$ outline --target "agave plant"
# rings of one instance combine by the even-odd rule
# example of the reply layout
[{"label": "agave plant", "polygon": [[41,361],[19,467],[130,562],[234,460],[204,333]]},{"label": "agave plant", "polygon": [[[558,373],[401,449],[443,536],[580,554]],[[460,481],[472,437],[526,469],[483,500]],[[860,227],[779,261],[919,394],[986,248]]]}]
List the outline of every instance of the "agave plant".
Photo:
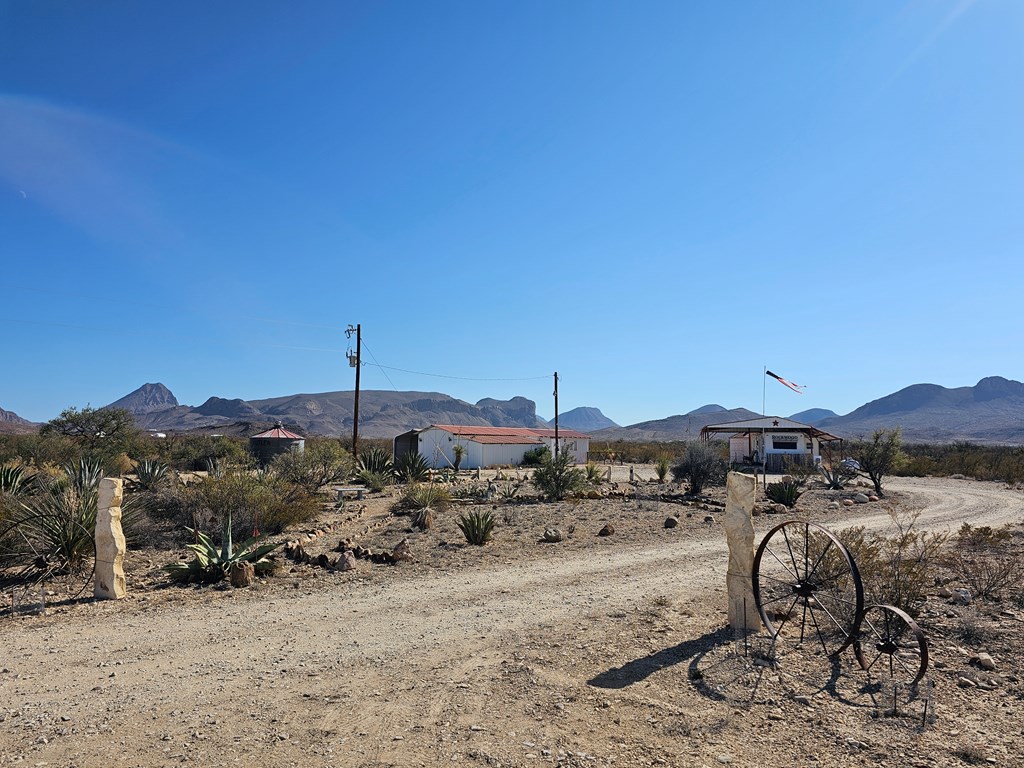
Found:
[{"label": "agave plant", "polygon": [[209,583],[220,581],[227,576],[232,564],[246,562],[253,565],[257,574],[269,573],[274,567],[273,559],[266,557],[282,543],[258,544],[258,537],[251,538],[236,547],[233,543],[231,529],[231,518],[229,514],[225,519],[222,534],[222,544],[219,548],[208,535],[193,529],[187,529],[196,536],[197,542],[187,546],[195,554],[195,558],[188,563],[180,562],[166,566],[162,569],[168,572],[172,581],[184,583],[194,582]]},{"label": "agave plant", "polygon": [[404,482],[411,483],[418,483],[428,480],[430,475],[430,467],[427,461],[421,454],[409,452],[403,455],[394,463],[394,471],[397,477]]},{"label": "agave plant", "polygon": [[481,546],[489,542],[492,538],[493,529],[495,524],[495,520],[491,512],[472,511],[464,515],[460,515],[457,521],[457,525],[464,535],[468,543]]},{"label": "agave plant", "polygon": [[139,490],[152,492],[158,490],[168,477],[168,466],[161,462],[153,460],[144,459],[137,464],[136,471],[137,480],[132,484]]},{"label": "agave plant", "polygon": [[387,474],[392,472],[394,468],[391,454],[387,450],[380,448],[373,448],[360,454],[359,461],[359,466],[360,470],[381,474]]}]

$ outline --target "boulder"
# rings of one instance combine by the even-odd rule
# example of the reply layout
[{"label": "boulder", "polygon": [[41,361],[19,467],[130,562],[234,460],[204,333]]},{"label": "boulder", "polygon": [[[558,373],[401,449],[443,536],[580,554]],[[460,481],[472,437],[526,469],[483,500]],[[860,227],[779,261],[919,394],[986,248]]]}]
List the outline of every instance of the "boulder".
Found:
[{"label": "boulder", "polygon": [[996,669],[996,665],[990,654],[981,651],[975,658],[976,663],[983,669],[990,671]]},{"label": "boulder", "polygon": [[856,504],[863,504],[869,502],[869,497],[862,493],[858,493],[854,495],[853,500]]},{"label": "boulder", "polygon": [[610,523],[606,523],[598,532],[598,536],[603,537],[611,536],[615,531],[614,527]]},{"label": "boulder", "polygon": [[237,561],[231,564],[228,574],[231,586],[237,588],[242,588],[251,586],[255,581],[256,576],[255,571],[255,567],[251,562]]},{"label": "boulder", "polygon": [[407,539],[402,539],[392,552],[392,558],[393,562],[412,562],[414,559]]},{"label": "boulder", "polygon": [[850,507],[854,506],[854,501],[851,499],[844,499],[842,503],[844,507]]},{"label": "boulder", "polygon": [[544,531],[541,539],[542,543],[556,543],[564,541],[564,535],[562,531],[556,528],[546,528]]},{"label": "boulder", "polygon": [[678,524],[678,519],[673,516],[665,518],[664,527],[667,529],[675,528]]},{"label": "boulder", "polygon": [[335,570],[346,571],[355,569],[356,565],[356,559],[355,555],[351,549],[343,551]]}]

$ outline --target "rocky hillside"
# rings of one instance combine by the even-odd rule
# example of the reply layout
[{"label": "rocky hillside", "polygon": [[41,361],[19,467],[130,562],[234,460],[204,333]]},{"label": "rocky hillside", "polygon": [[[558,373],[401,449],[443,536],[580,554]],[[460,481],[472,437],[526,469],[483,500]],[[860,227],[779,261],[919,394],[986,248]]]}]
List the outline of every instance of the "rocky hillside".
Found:
[{"label": "rocky hillside", "polygon": [[[351,432],[354,409],[354,393],[350,391],[304,394],[250,401],[212,397],[197,407],[181,405],[169,390],[161,385],[148,384],[110,405],[126,408],[134,414],[138,425],[142,428],[179,431],[206,428],[216,429],[239,423],[263,424],[281,421],[309,434],[346,435]],[[365,390],[360,393],[360,435],[367,437],[392,437],[410,429],[435,424],[452,424],[537,427],[547,425],[536,414],[535,402],[522,397],[500,400],[485,397],[474,405],[437,392],[404,392]],[[157,399],[167,404],[165,408],[154,407]]]},{"label": "rocky hillside", "polygon": [[826,419],[837,417],[839,415],[832,410],[821,408],[813,408],[799,412],[788,417],[792,420],[805,424],[814,426]]},{"label": "rocky hillside", "polygon": [[[620,426],[604,415],[599,408],[592,407],[578,407],[559,415],[559,427],[573,429],[587,433],[595,432],[602,429],[615,428]],[[547,422],[553,427],[553,421]]]},{"label": "rocky hillside", "polygon": [[1024,383],[999,377],[987,377],[972,387],[948,388],[932,384],[916,384],[866,404],[846,415],[823,420],[816,426],[845,437],[869,436],[875,429],[901,427],[905,442],[950,442],[960,440],[993,444],[1024,444]]},{"label": "rocky hillside", "polygon": [[704,426],[753,418],[761,415],[743,408],[725,409],[718,405],[717,410],[710,406],[705,406],[685,414],[673,416],[663,419],[643,422],[625,427],[605,429],[591,433],[594,440],[655,441],[672,441],[695,440]]},{"label": "rocky hillside", "polygon": [[19,416],[16,413],[0,408],[0,433],[7,434],[25,434],[33,432],[40,426]]}]

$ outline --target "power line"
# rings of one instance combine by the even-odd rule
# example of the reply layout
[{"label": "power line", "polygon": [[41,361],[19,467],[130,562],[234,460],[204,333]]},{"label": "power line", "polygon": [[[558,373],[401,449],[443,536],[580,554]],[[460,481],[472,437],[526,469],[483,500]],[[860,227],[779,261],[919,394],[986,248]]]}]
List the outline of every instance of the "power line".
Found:
[{"label": "power line", "polygon": [[381,371],[385,377],[391,385],[393,389],[397,392],[399,391],[384,369],[376,360],[375,356],[364,340],[361,342],[370,354],[374,361],[373,365],[381,369]]}]

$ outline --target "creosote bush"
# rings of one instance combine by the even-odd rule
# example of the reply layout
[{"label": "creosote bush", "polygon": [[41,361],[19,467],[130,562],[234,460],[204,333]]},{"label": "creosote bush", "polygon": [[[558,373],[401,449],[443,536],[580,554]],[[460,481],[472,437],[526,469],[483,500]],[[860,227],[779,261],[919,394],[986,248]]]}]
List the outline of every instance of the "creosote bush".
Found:
[{"label": "creosote bush", "polygon": [[315,493],[325,485],[345,481],[354,471],[354,462],[351,456],[336,439],[313,438],[306,441],[305,451],[289,451],[276,457],[271,464],[271,469],[284,480],[302,488],[308,493]]},{"label": "creosote bush", "polygon": [[840,530],[836,535],[849,551],[859,569],[864,587],[866,604],[883,603],[898,607],[915,617],[925,600],[928,590],[934,582],[933,571],[938,564],[947,538],[945,534],[929,533],[916,528],[919,513],[890,511],[891,524],[888,530],[870,532],[863,525]]},{"label": "creosote bush", "polygon": [[721,485],[724,481],[728,466],[719,444],[702,441],[695,441],[687,444],[685,452],[680,460],[671,469],[673,477],[677,482],[689,482],[691,495],[701,493],[705,485]]},{"label": "creosote bush", "polygon": [[1008,596],[1013,589],[1020,589],[1024,576],[1024,558],[1018,545],[1014,543],[1009,528],[994,529],[987,526],[974,527],[964,522],[943,557],[943,563],[955,578],[963,581],[969,587],[973,597],[990,600],[999,600]]}]

